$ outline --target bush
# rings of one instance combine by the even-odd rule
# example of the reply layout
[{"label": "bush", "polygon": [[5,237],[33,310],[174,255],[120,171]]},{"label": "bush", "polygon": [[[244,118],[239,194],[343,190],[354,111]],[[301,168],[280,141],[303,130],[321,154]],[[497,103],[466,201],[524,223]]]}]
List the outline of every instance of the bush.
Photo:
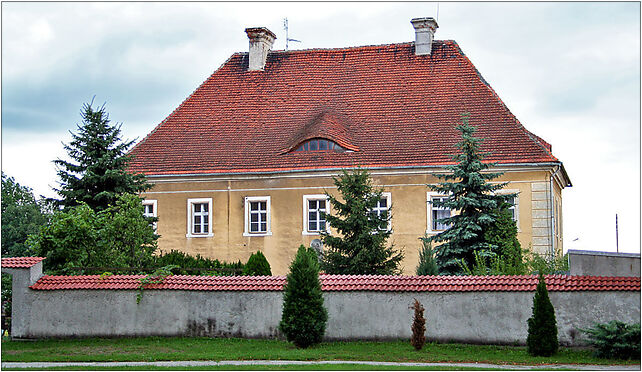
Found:
[{"label": "bush", "polygon": [[269,263],[264,255],[260,250],[250,256],[243,270],[243,275],[260,276],[272,276],[271,269]]},{"label": "bush", "polygon": [[412,334],[411,343],[417,351],[422,349],[425,343],[425,333],[426,329],[425,324],[425,319],[423,315],[424,311],[424,307],[415,299],[413,304],[414,314],[412,328]]},{"label": "bush", "polygon": [[554,309],[548,295],[543,275],[540,273],[539,280],[533,302],[532,317],[528,319],[528,325],[527,348],[529,354],[535,356],[551,356],[556,353],[559,347],[557,333],[557,328]]},{"label": "bush", "polygon": [[284,289],[284,296],[282,316],[279,328],[285,335],[287,340],[300,348],[305,348],[321,342],[325,329],[327,318],[327,311],[323,305],[323,300],[319,278],[319,264],[316,252],[312,249],[300,245],[295,258],[290,266],[290,271],[287,277],[287,283]]},{"label": "bush", "polygon": [[[164,267],[174,265],[179,268],[172,269],[172,273],[185,275],[189,274],[212,275],[212,274],[225,276],[238,275],[243,272],[244,266],[240,261],[233,263],[222,262],[216,259],[205,258],[200,255],[192,256],[183,252],[172,249],[169,253],[162,254],[156,257],[155,267]],[[196,274],[193,270],[186,269],[212,269],[210,270],[202,270]]]},{"label": "bush", "polygon": [[630,359],[634,358],[639,359],[641,350],[640,345],[640,323],[628,324],[616,320],[606,323],[595,323],[593,328],[585,329],[579,329],[588,336],[588,343],[596,348],[595,354],[597,357],[604,358]]},{"label": "bush", "polygon": [[434,257],[434,251],[431,243],[427,237],[422,238],[418,238],[422,241],[422,247],[419,253],[419,263],[416,269],[416,275],[438,275],[438,267]]}]

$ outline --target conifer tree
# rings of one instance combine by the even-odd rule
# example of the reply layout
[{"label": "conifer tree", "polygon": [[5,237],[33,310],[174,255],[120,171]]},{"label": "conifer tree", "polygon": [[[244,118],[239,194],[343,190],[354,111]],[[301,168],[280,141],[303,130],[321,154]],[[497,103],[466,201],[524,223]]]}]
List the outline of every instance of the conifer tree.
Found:
[{"label": "conifer tree", "polygon": [[508,203],[503,203],[494,213],[496,222],[489,226],[489,229],[485,232],[484,239],[490,246],[491,251],[500,257],[507,271],[503,274],[510,275],[522,275],[526,274],[526,268],[523,259],[521,245],[517,237],[517,227],[510,212]]},{"label": "conifer tree", "polygon": [[290,266],[290,270],[287,276],[287,283],[284,289],[284,295],[282,317],[279,327],[289,342],[293,342],[298,348],[306,348],[321,342],[325,329],[328,316],[324,304],[319,277],[319,264],[316,252],[311,248],[306,248],[301,244],[293,261]]},{"label": "conifer tree", "polygon": [[124,194],[137,194],[150,188],[143,174],[132,174],[127,171],[127,167],[130,157],[125,153],[134,141],[122,142],[120,135],[120,125],[111,126],[104,105],[96,110],[91,106],[93,102],[84,105],[81,111],[82,124],[77,125],[78,133],[72,133],[72,142],[63,146],[72,160],[71,162],[58,159],[54,161],[59,179],[60,189],[55,189],[62,197],[60,204],[66,207],[78,205],[83,202],[96,211],[103,210],[115,202],[118,196]]},{"label": "conifer tree", "polygon": [[386,275],[399,273],[399,263],[403,258],[403,254],[392,247],[388,247],[386,243],[392,232],[387,228],[391,215],[385,212],[379,214],[372,212],[382,198],[382,191],[373,187],[367,170],[357,169],[350,173],[344,170],[340,177],[333,179],[344,201],[342,202],[333,196],[326,193],[335,215],[326,214],[326,221],[342,236],[335,236],[322,232],[322,240],[326,247],[322,264],[323,271],[328,274],[347,274]]},{"label": "conifer tree", "polygon": [[533,300],[532,317],[528,319],[527,351],[530,355],[537,356],[551,356],[557,352],[558,348],[558,335],[555,314],[553,306],[550,300],[543,275],[540,273],[536,292]]},{"label": "conifer tree", "polygon": [[257,251],[256,253],[252,253],[244,267],[243,271],[243,275],[254,276],[272,276],[271,268],[265,256],[261,251]]},{"label": "conifer tree", "polygon": [[416,298],[412,307],[414,311],[413,323],[411,327],[412,332],[411,343],[416,350],[418,351],[422,349],[425,343],[425,330],[426,332],[424,313],[424,308]]},{"label": "conifer tree", "polygon": [[416,269],[416,275],[438,275],[438,267],[434,257],[434,250],[430,241],[427,237],[423,237],[419,239],[422,241],[422,247],[419,253],[419,263]]},{"label": "conifer tree", "polygon": [[456,274],[461,273],[460,259],[470,268],[474,263],[474,252],[488,250],[489,246],[484,237],[485,232],[496,221],[493,213],[501,203],[513,197],[513,194],[498,195],[493,192],[504,187],[507,183],[492,184],[488,182],[504,174],[500,172],[483,172],[495,164],[481,162],[487,154],[480,151],[480,139],[473,137],[476,128],[469,125],[468,114],[463,114],[462,123],[456,127],[462,134],[462,139],[457,145],[461,152],[452,157],[458,164],[445,167],[452,172],[435,176],[446,181],[430,186],[431,189],[447,196],[444,200],[436,200],[432,203],[436,206],[458,211],[456,215],[436,221],[450,226],[448,229],[429,238],[432,242],[443,243],[437,247],[437,261],[440,273],[445,274]]}]

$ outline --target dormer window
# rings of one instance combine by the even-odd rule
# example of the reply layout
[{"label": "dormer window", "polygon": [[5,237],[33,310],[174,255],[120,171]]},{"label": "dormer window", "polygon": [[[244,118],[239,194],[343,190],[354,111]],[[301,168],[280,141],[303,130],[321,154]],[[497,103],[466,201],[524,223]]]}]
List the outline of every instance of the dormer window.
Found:
[{"label": "dormer window", "polygon": [[327,139],[319,138],[314,138],[309,140],[308,140],[301,144],[295,151],[345,151],[347,150],[333,141]]}]

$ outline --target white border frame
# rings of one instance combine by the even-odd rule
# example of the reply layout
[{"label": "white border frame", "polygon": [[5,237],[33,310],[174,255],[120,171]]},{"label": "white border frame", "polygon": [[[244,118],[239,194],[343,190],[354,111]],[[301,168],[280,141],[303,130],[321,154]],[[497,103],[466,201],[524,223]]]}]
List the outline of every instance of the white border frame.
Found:
[{"label": "white border frame", "polygon": [[[326,200],[326,215],[330,213],[330,205],[328,196],[324,194],[313,194],[311,195],[303,195],[303,226],[302,235],[316,236],[320,236],[320,231],[308,231],[309,221],[308,204],[309,200]],[[326,232],[330,234],[330,228],[329,224],[326,219]]]},{"label": "white border frame", "polygon": [[[426,200],[427,222],[426,235],[436,235],[446,230],[432,230],[432,197],[447,197],[449,195],[433,191],[428,191],[427,193]],[[450,216],[453,217],[453,210],[450,210]]]},{"label": "white border frame", "polygon": [[387,230],[385,231],[393,232],[392,227],[392,215],[391,211],[392,209],[391,192],[382,192],[381,194],[382,198],[386,198],[387,200],[387,209],[389,217]]},{"label": "white border frame", "polygon": [[[153,212],[152,217],[158,217],[157,204],[157,200],[149,199],[144,199],[143,198],[142,203],[143,206],[148,205],[152,205],[153,207]],[[155,222],[152,224],[155,232],[157,231],[157,222]]]},{"label": "white border frame", "polygon": [[[212,205],[212,198],[188,198],[187,201],[187,231],[186,238],[195,238],[212,237],[213,235],[212,216],[213,212]],[[192,205],[197,203],[208,203],[208,233],[204,234],[192,234]]]},{"label": "white border frame", "polygon": [[519,207],[520,203],[519,198],[520,200],[521,191],[517,189],[503,189],[495,191],[495,194],[501,195],[508,194],[516,194],[515,197],[515,220],[518,233],[519,232],[521,232],[520,226],[520,222]]},{"label": "white border frame", "polygon": [[[271,196],[255,196],[253,197],[245,197],[244,208],[244,231],[243,236],[247,237],[256,236],[272,236],[271,225]],[[265,201],[267,205],[266,204],[267,214],[267,232],[255,233],[249,232],[249,211],[250,213],[249,203],[255,201]]]}]

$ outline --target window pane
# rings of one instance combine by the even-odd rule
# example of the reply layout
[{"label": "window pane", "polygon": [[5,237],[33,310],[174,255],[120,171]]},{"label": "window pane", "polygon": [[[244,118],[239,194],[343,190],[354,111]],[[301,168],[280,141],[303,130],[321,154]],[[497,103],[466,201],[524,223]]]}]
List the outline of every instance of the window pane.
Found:
[{"label": "window pane", "polygon": [[203,224],[203,233],[205,233],[209,231],[208,221],[204,221]]},{"label": "window pane", "polygon": [[317,201],[315,200],[309,200],[308,203],[308,208],[311,209],[316,209],[316,207]]},{"label": "window pane", "polygon": [[257,232],[259,227],[259,226],[258,222],[252,222],[250,225],[250,232]]},{"label": "window pane", "polygon": [[267,224],[266,222],[262,222],[261,225],[261,232],[267,232]]},{"label": "window pane", "polygon": [[319,200],[318,203],[319,209],[325,209],[325,200]]},{"label": "window pane", "polygon": [[325,230],[326,228],[326,222],[325,220],[321,220],[320,222],[319,220],[319,230]]},{"label": "window pane", "polygon": [[201,204],[193,204],[193,208],[194,212],[200,212],[201,210]]},{"label": "window pane", "polygon": [[258,222],[258,218],[259,218],[258,214],[254,213],[251,213],[250,216],[250,222]]},{"label": "window pane", "polygon": [[198,225],[194,225],[193,228],[193,232],[196,233],[201,233],[201,227],[199,223]]},{"label": "window pane", "polygon": [[385,208],[387,207],[387,198],[382,198],[381,200],[380,198],[379,205],[380,207]]},{"label": "window pane", "polygon": [[309,211],[308,216],[308,220],[310,221],[317,220],[317,212],[315,211]]},{"label": "window pane", "polygon": [[309,149],[309,145],[307,142],[303,144],[303,147],[305,151],[308,151]]},{"label": "window pane", "polygon": [[262,222],[266,222],[267,220],[267,213],[263,212],[261,213],[260,214],[260,221]]},{"label": "window pane", "polygon": [[255,211],[258,210],[258,202],[250,202],[250,209],[251,211]]},{"label": "window pane", "polygon": [[327,150],[328,146],[328,144],[327,140],[319,140],[319,150]]},{"label": "window pane", "polygon": [[312,220],[309,221],[308,231],[317,231],[317,222]]},{"label": "window pane", "polygon": [[201,217],[200,215],[196,215],[195,217],[194,215],[194,224],[200,224],[201,222]]},{"label": "window pane", "polygon": [[208,209],[209,205],[205,203],[200,205],[202,205],[202,211],[204,212],[208,212]]},{"label": "window pane", "polygon": [[314,151],[318,150],[318,141],[316,140],[312,140],[309,142],[310,146],[310,151]]},{"label": "window pane", "polygon": [[266,211],[267,209],[267,202],[263,201],[264,202],[260,202],[260,208],[262,211]]}]

